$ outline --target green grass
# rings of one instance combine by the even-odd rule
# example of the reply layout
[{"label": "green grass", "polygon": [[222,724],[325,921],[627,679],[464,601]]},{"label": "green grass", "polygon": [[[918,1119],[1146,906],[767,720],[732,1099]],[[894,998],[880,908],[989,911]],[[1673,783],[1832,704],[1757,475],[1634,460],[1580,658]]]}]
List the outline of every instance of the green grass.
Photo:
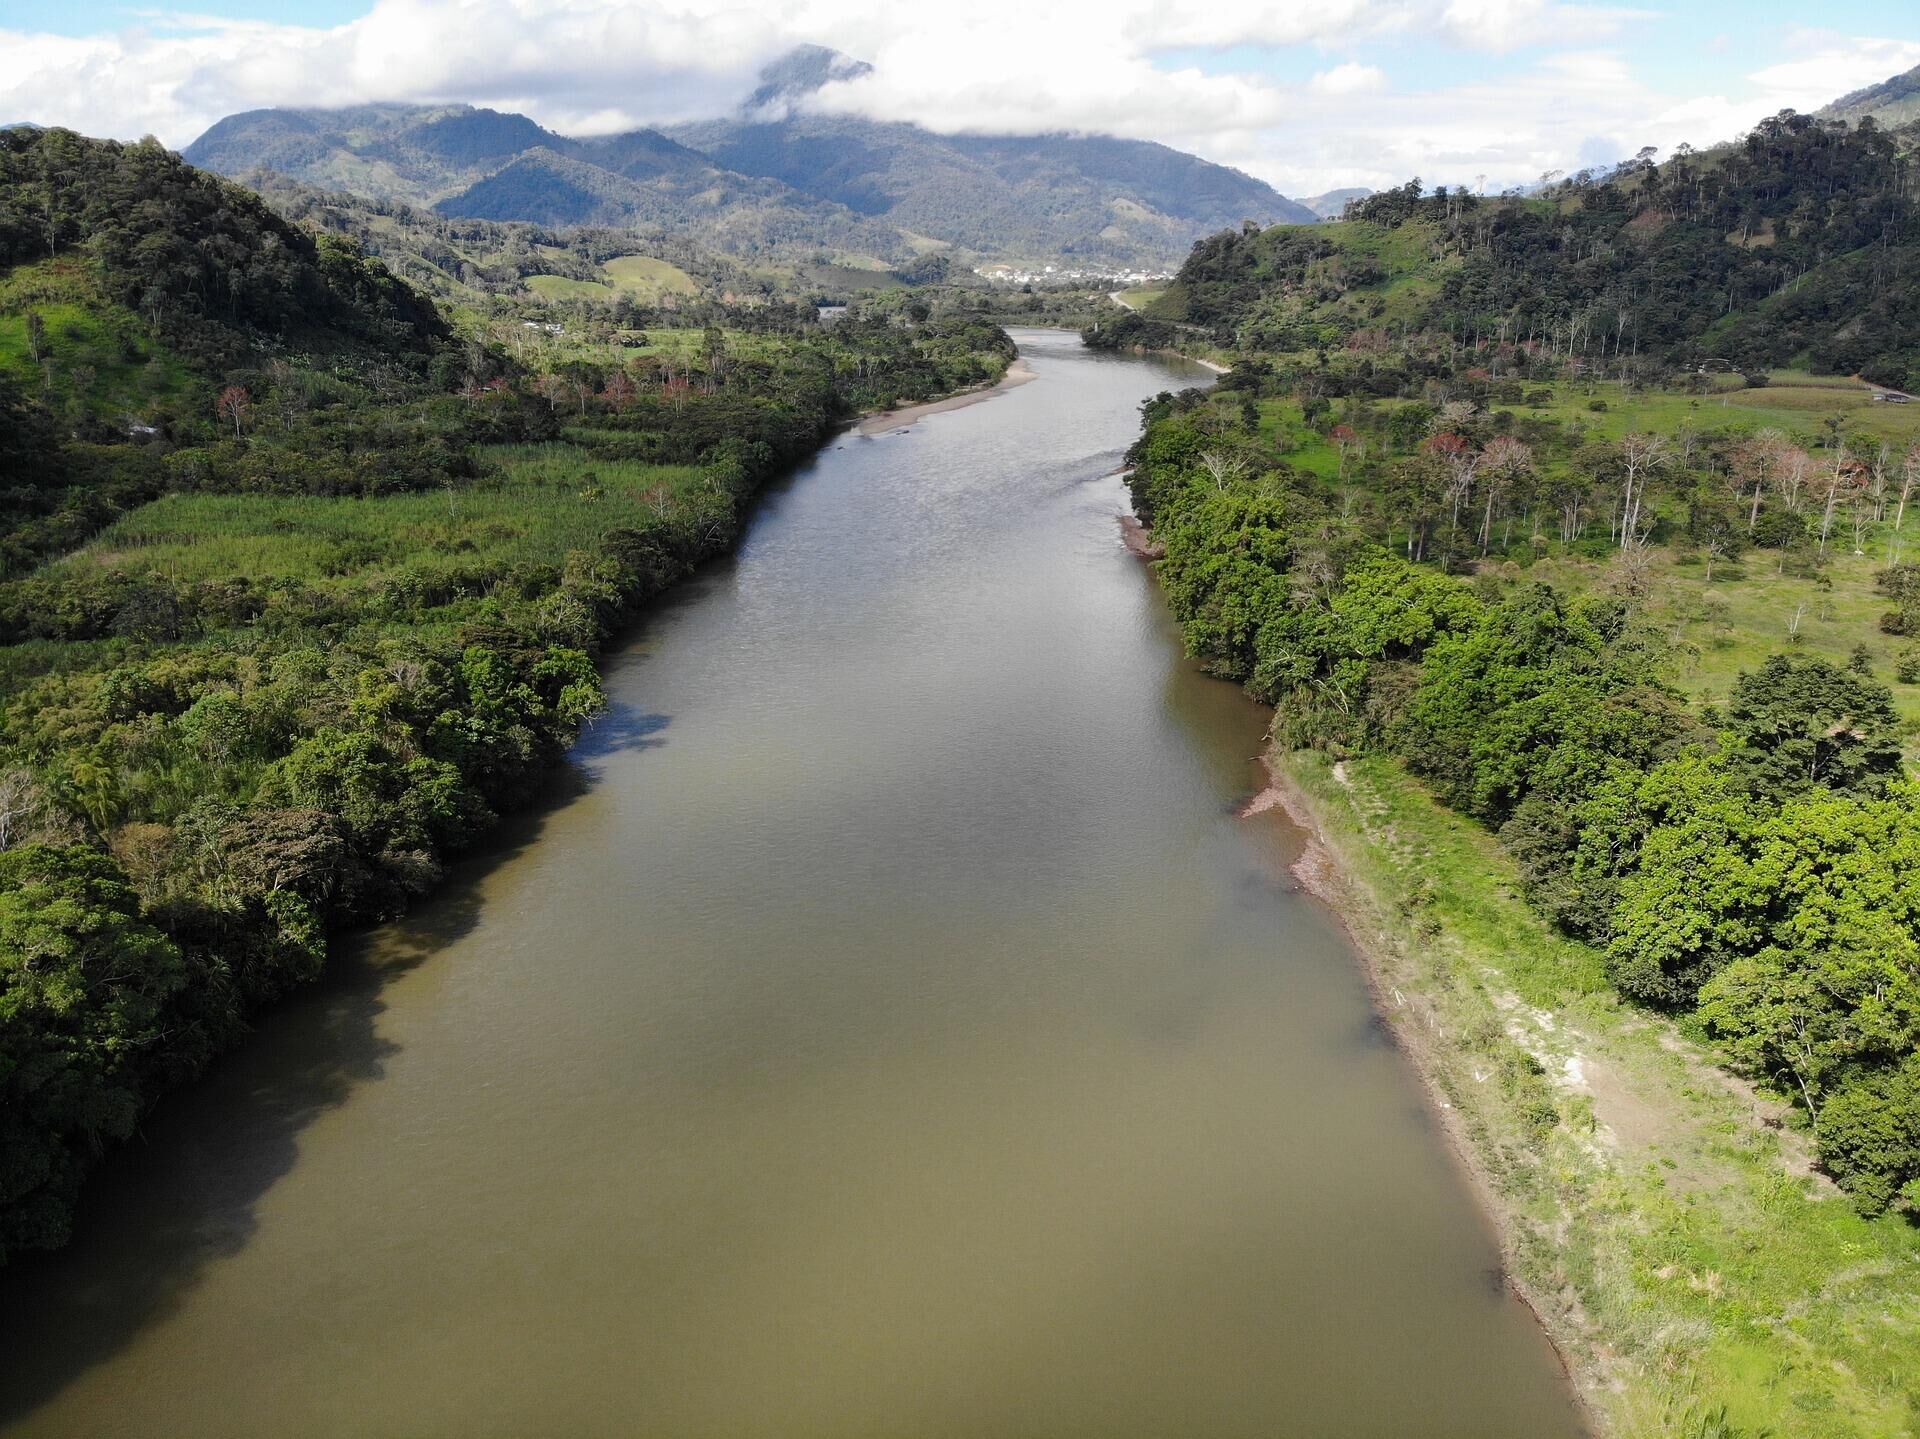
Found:
[{"label": "green grass", "polygon": [[570,550],[587,549],[613,527],[646,526],[696,503],[705,485],[701,468],[596,460],[572,445],[555,443],[496,447],[487,452],[488,475],[475,484],[448,492],[421,492],[370,498],[232,495],[172,495],[123,517],[80,551],[50,567],[53,573],[105,568],[191,580],[234,576],[360,583],[405,569],[561,563]]},{"label": "green grass", "polygon": [[[1829,416],[1842,420],[1844,433],[1888,441],[1902,448],[1920,438],[1920,404],[1899,406],[1873,402],[1866,388],[1842,377],[1817,377],[1791,372],[1775,372],[1773,384],[1751,389],[1720,378],[1714,393],[1698,396],[1647,390],[1626,391],[1617,383],[1562,382],[1548,386],[1525,385],[1527,391],[1552,390],[1554,400],[1546,406],[1502,405],[1520,414],[1534,414],[1583,423],[1592,438],[1616,439],[1633,430],[1674,434],[1687,424],[1700,431],[1723,429],[1748,432],[1767,427],[1779,428],[1804,443],[1824,439]],[[1606,405],[1602,412],[1589,408],[1595,399]]]},{"label": "green grass", "polygon": [[524,283],[527,289],[543,299],[567,299],[612,300],[617,293],[611,285],[554,275],[536,275],[527,278]]},{"label": "green grass", "polygon": [[[1459,1122],[1505,1218],[1510,1263],[1573,1362],[1584,1391],[1615,1433],[1633,1439],[1675,1434],[1682,1414],[1726,1405],[1730,1420],[1755,1435],[1897,1439],[1920,1432],[1920,1230],[1898,1218],[1863,1221],[1828,1184],[1806,1173],[1802,1136],[1760,1122],[1787,1109],[1717,1075],[1711,1054],[1662,1018],[1625,1006],[1607,989],[1596,952],[1555,934],[1519,897],[1512,865],[1487,832],[1438,806],[1390,760],[1369,757],[1333,768],[1323,755],[1292,755],[1281,762],[1309,796],[1317,824],[1350,876],[1346,905],[1357,934],[1379,955],[1384,1004]],[[1509,1082],[1517,1047],[1542,1071],[1558,1121],[1544,1137],[1526,1114],[1538,1086]]]},{"label": "green grass", "polygon": [[699,288],[697,281],[683,270],[667,261],[647,256],[631,255],[608,260],[601,267],[613,286],[640,299],[655,300],[666,294],[696,294]]},{"label": "green grass", "polygon": [[[1857,646],[1866,646],[1876,678],[1888,684],[1908,725],[1920,735],[1920,685],[1898,683],[1893,674],[1894,659],[1920,641],[1881,633],[1877,621],[1891,603],[1874,589],[1874,576],[1886,565],[1891,528],[1881,525],[1861,556],[1852,553],[1850,541],[1839,546],[1818,577],[1781,573],[1779,552],[1750,549],[1736,565],[1719,564],[1710,583],[1701,556],[1682,547],[1666,547],[1656,554],[1645,617],[1677,643],[1667,678],[1681,689],[1705,701],[1723,702],[1740,672],[1754,670],[1769,655],[1785,649],[1846,664]],[[1556,556],[1536,562],[1523,572],[1527,580],[1542,580],[1570,593],[1606,585],[1613,571],[1608,562]],[[1920,553],[1920,514],[1909,519],[1914,553]]]},{"label": "green grass", "polygon": [[[644,302],[656,301],[668,295],[691,295],[699,293],[699,284],[690,274],[666,261],[638,254],[614,258],[600,265],[604,280],[586,280],[557,275],[537,275],[528,277],[524,283],[529,291],[544,299],[573,299],[611,301],[622,293]],[[541,247],[543,251],[570,257],[568,252]]]},{"label": "green grass", "polygon": [[[10,373],[32,394],[46,394],[56,410],[76,406],[101,417],[181,396],[196,385],[191,372],[167,348],[151,339],[135,315],[103,297],[84,263],[60,259],[17,267],[0,280],[0,369]],[[28,314],[37,315],[44,326],[42,362],[36,362],[29,340]]]}]

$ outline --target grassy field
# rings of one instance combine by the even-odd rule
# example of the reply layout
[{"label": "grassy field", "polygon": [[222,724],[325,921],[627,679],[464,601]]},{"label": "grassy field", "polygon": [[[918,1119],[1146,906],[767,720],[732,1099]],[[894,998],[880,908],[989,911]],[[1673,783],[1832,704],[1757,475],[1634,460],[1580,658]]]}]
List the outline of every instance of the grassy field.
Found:
[{"label": "grassy field", "polygon": [[603,280],[585,280],[556,275],[539,275],[528,277],[524,284],[529,291],[544,299],[578,299],[610,301],[623,293],[643,303],[655,302],[668,295],[693,295],[699,292],[699,283],[683,270],[669,262],[648,256],[630,255],[607,260],[600,267]]},{"label": "grassy field", "polygon": [[602,269],[614,287],[639,299],[651,301],[667,294],[696,294],[699,286],[692,276],[667,261],[640,255],[618,257],[605,262]]},{"label": "grassy field", "polygon": [[[1582,423],[1593,438],[1614,440],[1635,429],[1672,435],[1688,424],[1700,431],[1719,429],[1749,431],[1769,427],[1781,429],[1803,444],[1822,443],[1829,433],[1828,420],[1838,420],[1844,434],[1886,440],[1903,449],[1920,437],[1920,404],[1894,405],[1873,402],[1866,387],[1843,377],[1816,377],[1797,372],[1779,371],[1765,387],[1747,388],[1734,377],[1716,377],[1714,393],[1698,396],[1640,389],[1627,392],[1617,383],[1562,382],[1551,386],[1526,386],[1527,390],[1551,389],[1554,399],[1546,406],[1508,406],[1516,411]],[[1590,407],[1597,399],[1606,408],[1596,411]]]},{"label": "grassy field", "polygon": [[[1383,1008],[1448,1107],[1504,1222],[1510,1267],[1568,1356],[1587,1398],[1609,1431],[1628,1439],[1719,1434],[1895,1439],[1920,1433],[1920,1230],[1897,1217],[1863,1221],[1828,1183],[1811,1173],[1787,1107],[1718,1073],[1707,1050],[1664,1019],[1628,1007],[1607,990],[1595,951],[1556,935],[1518,896],[1512,866],[1487,832],[1438,806],[1389,759],[1330,762],[1304,753],[1277,761],[1305,794],[1315,827],[1339,858],[1336,901],[1377,964]],[[1732,1431],[1710,1427],[1723,1406]]]},{"label": "grassy field", "polygon": [[486,452],[487,475],[455,491],[406,493],[372,498],[232,495],[176,495],[162,498],[121,519],[80,551],[51,567],[52,573],[108,568],[194,581],[243,574],[259,580],[282,578],[360,585],[403,570],[561,563],[570,550],[589,548],[611,528],[650,524],[697,499],[705,483],[701,468],[597,460],[573,445],[557,443],[494,447]]},{"label": "grassy field", "polygon": [[[13,374],[30,393],[46,393],[56,408],[78,406],[101,417],[125,408],[128,395],[145,402],[174,398],[192,387],[192,377],[184,365],[163,346],[153,341],[135,315],[103,297],[85,266],[62,260],[17,267],[0,281],[0,369]],[[37,315],[44,327],[41,361],[35,359],[29,337],[28,314]]]}]

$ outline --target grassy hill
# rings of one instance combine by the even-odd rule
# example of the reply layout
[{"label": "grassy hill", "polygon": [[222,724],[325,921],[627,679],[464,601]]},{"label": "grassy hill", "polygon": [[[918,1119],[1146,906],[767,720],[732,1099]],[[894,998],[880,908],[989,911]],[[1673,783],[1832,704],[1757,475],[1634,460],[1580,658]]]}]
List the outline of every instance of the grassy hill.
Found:
[{"label": "grassy hill", "polygon": [[1869,118],[1884,129],[1899,129],[1920,122],[1920,65],[1910,70],[1844,96],[1817,112],[1817,118],[1857,124]]}]

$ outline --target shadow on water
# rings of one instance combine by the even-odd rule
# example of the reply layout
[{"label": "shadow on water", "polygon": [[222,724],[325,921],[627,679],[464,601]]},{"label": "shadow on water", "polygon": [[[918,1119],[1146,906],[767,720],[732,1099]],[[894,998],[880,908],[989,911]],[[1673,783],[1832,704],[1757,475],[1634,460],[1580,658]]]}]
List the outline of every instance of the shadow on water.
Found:
[{"label": "shadow on water", "polygon": [[[217,1061],[201,1079],[165,1098],[129,1142],[102,1164],[87,1186],[67,1249],[14,1259],[0,1275],[0,1426],[25,1418],[92,1367],[111,1358],[149,1324],[171,1313],[219,1262],[243,1252],[258,1231],[258,1203],[296,1163],[301,1133],[322,1114],[346,1102],[356,1088],[381,1078],[397,1047],[378,1032],[388,982],[426,963],[474,929],[482,917],[484,876],[533,846],[551,818],[590,790],[592,776],[569,764],[556,769],[539,804],[504,821],[485,845],[452,866],[441,889],[399,921],[338,940],[325,977],[264,1014],[239,1048]],[[655,745],[668,717],[634,712],[602,730],[596,753]]]},{"label": "shadow on water", "polygon": [[575,760],[594,760],[623,752],[654,748],[667,742],[660,736],[670,722],[670,716],[644,711],[638,706],[611,700],[607,708],[578,736],[571,753]]}]

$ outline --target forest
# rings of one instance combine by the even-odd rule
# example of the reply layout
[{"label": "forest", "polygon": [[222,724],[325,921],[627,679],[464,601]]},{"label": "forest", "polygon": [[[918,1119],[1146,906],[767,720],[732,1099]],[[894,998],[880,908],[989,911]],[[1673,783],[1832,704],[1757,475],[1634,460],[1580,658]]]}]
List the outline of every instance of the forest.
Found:
[{"label": "forest", "polygon": [[694,314],[576,305],[538,325],[444,309],[344,238],[291,224],[251,192],[191,168],[156,145],[91,141],[61,130],[0,132],[0,804],[0,1254],[62,1243],[82,1177],[160,1096],[237,1041],[257,1009],[319,973],[340,930],[399,912],[510,810],[525,804],[602,700],[594,657],[649,599],[733,542],[753,494],[861,410],[927,398],[995,378],[1012,358],[1011,341],[992,323],[881,303],[825,328],[806,306],[704,307]]},{"label": "forest", "polygon": [[1607,172],[1585,172],[1527,195],[1484,196],[1460,188],[1426,191],[1419,180],[1354,202],[1338,224],[1228,230],[1198,244],[1167,293],[1145,308],[1145,320],[1194,327],[1220,346],[1260,352],[1327,351],[1386,358],[1410,349],[1462,365],[1494,365],[1509,373],[1569,364],[1620,376],[1709,361],[1742,369],[1790,364],[1904,386],[1920,363],[1920,317],[1914,281],[1920,250],[1912,160],[1894,137],[1867,120],[1856,126],[1786,112],[1761,124],[1739,142],[1698,153],[1683,145],[1660,164],[1647,152]]},{"label": "forest", "polygon": [[[1864,1213],[1920,1212],[1920,889],[1915,889],[1916,787],[1908,767],[1920,670],[1920,565],[1905,557],[1907,514],[1920,486],[1920,430],[1848,373],[1896,387],[1920,367],[1920,327],[1907,270],[1920,242],[1907,150],[1868,119],[1855,126],[1785,112],[1719,150],[1675,152],[1500,199],[1409,184],[1353,202],[1340,224],[1230,230],[1200,243],[1166,292],[1085,332],[1099,348],[1195,348],[1237,361],[1215,391],[1163,396],[1149,407],[1128,483],[1191,653],[1273,705],[1281,745],[1394,754],[1443,803],[1497,832],[1533,904],[1563,932],[1600,949],[1613,985],[1630,1001],[1686,1018],[1734,1066],[1794,1100],[1827,1170]],[[1758,616],[1747,597],[1764,584],[1793,607]]]},{"label": "forest", "polygon": [[[1191,653],[1275,707],[1274,736],[1283,746],[1394,754],[1445,804],[1493,829],[1516,863],[1529,899],[1563,931],[1600,949],[1613,984],[1629,1000],[1694,1020],[1732,1063],[1798,1103],[1824,1165],[1864,1213],[1920,1212],[1920,896],[1915,884],[1920,797],[1902,759],[1913,732],[1911,686],[1920,679],[1920,567],[1898,557],[1920,471],[1920,453],[1835,426],[1808,449],[1763,424],[1709,428],[1702,416],[1674,437],[1637,430],[1602,439],[1581,423],[1475,401],[1470,383],[1444,405],[1291,395],[1293,383],[1259,361],[1242,364],[1215,391],[1165,395],[1149,406],[1128,484],[1162,554],[1157,568]],[[1870,630],[1819,625],[1822,653],[1809,652],[1808,605],[1746,652],[1722,610],[1753,571],[1821,593],[1870,583],[1880,606]],[[1718,667],[1656,596],[1679,573],[1701,594],[1702,629],[1748,664],[1719,683],[1701,681]]]}]

